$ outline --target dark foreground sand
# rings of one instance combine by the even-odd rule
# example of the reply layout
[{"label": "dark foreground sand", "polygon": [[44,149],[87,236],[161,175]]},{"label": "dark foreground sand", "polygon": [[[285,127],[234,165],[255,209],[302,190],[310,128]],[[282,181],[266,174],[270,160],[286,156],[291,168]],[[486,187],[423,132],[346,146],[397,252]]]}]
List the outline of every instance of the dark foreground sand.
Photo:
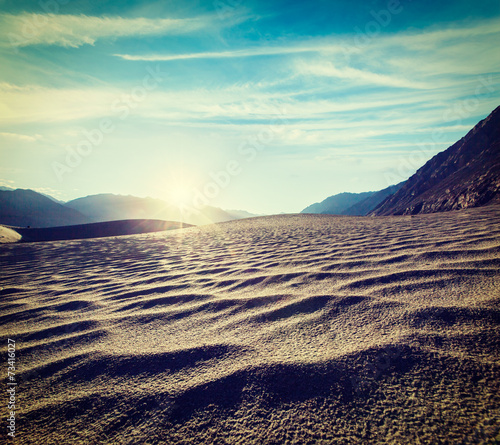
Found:
[{"label": "dark foreground sand", "polygon": [[[265,217],[196,228],[129,237],[0,246],[1,286],[0,322],[2,357],[7,349],[7,338],[16,339],[18,376],[15,444],[249,444],[498,443],[500,436],[500,206],[456,212],[412,217],[353,218],[312,215]],[[6,399],[2,413],[2,441],[6,441]]]}]

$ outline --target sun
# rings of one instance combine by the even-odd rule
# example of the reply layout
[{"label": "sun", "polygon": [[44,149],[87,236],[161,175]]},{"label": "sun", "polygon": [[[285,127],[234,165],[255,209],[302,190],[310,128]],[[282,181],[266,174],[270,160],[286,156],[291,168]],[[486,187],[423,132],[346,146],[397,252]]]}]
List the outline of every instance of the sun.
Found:
[{"label": "sun", "polygon": [[168,201],[173,205],[179,208],[189,206],[191,202],[192,194],[190,187],[186,184],[180,183],[176,183],[169,186],[167,192]]},{"label": "sun", "polygon": [[168,203],[171,207],[176,208],[182,211],[188,209],[192,208],[198,184],[199,184],[199,177],[192,171],[184,169],[177,165],[164,170],[162,176],[155,178],[153,183],[156,193],[156,197]]},{"label": "sun", "polygon": [[195,189],[196,179],[192,173],[179,170],[178,171],[167,174],[161,186],[164,198],[169,204],[180,209],[190,208],[193,204],[193,197],[195,194]]}]

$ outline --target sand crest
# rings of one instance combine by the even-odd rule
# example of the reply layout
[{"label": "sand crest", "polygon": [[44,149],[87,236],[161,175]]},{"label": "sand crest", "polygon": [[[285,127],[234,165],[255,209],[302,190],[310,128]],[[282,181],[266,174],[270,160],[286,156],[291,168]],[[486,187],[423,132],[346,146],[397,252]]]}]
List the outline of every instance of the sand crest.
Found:
[{"label": "sand crest", "polygon": [[0,244],[8,243],[17,242],[21,240],[21,235],[13,229],[9,227],[7,227],[0,225]]}]

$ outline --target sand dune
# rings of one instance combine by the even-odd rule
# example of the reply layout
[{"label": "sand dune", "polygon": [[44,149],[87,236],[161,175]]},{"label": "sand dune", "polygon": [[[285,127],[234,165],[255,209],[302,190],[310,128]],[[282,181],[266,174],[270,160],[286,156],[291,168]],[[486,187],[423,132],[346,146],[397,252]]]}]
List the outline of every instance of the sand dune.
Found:
[{"label": "sand dune", "polygon": [[20,406],[17,412],[17,444],[154,444],[236,444],[497,443],[500,437],[500,206],[411,217],[356,218],[321,215],[287,215],[249,219],[181,230],[128,237],[2,245],[0,251],[2,273],[0,317],[3,353],[8,338],[16,339]]},{"label": "sand dune", "polygon": [[21,240],[21,235],[13,229],[9,227],[7,227],[0,225],[0,244],[7,243],[17,242]]},{"label": "sand dune", "polygon": [[43,228],[15,227],[6,227],[0,226],[0,243],[15,242],[19,241],[24,242],[34,242],[64,240],[96,238],[129,235],[179,229],[193,226],[185,223],[160,220],[146,219],[129,219],[127,220],[122,220],[94,223]]}]

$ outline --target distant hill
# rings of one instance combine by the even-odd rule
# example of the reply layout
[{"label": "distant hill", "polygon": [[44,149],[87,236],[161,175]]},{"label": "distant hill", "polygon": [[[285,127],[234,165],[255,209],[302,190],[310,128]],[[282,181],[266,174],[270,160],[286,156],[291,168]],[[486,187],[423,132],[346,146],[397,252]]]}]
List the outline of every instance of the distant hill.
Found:
[{"label": "distant hill", "polygon": [[351,193],[341,193],[330,197],[319,203],[312,204],[300,213],[310,213],[329,214],[355,216],[364,216],[374,209],[389,196],[393,194],[403,186],[404,182],[399,184],[390,186],[377,192]]},{"label": "distant hill", "polygon": [[401,189],[381,203],[371,214],[376,215],[400,215],[426,213],[430,213],[482,206],[500,201],[500,106],[485,119],[479,122],[468,134],[446,150],[436,155],[430,160],[405,182]]},{"label": "distant hill", "polygon": [[17,189],[16,190],[0,191],[0,224],[25,227],[28,226],[39,228],[64,225],[83,224],[90,222],[87,217],[76,210],[64,206],[41,194],[31,190]]},{"label": "distant hill", "polygon": [[372,196],[376,192],[352,193],[346,192],[334,195],[327,198],[321,202],[313,204],[301,211],[301,213],[332,214],[339,215],[356,204]]},{"label": "distant hill", "polygon": [[364,216],[374,209],[389,196],[396,192],[404,185],[405,181],[404,181],[396,185],[392,185],[384,189],[374,193],[369,196],[365,199],[357,203],[345,210],[341,213],[342,215],[359,216]]},{"label": "distant hill", "polygon": [[242,218],[240,210],[238,214],[233,214],[219,208],[210,206],[206,206],[198,210],[191,212],[182,212],[175,206],[171,205],[165,201],[151,198],[141,198],[133,196],[128,196],[109,194],[99,194],[76,199],[66,203],[65,206],[76,210],[85,215],[93,222],[98,222],[128,219],[157,219],[184,222],[190,224],[198,225],[228,221]]}]

